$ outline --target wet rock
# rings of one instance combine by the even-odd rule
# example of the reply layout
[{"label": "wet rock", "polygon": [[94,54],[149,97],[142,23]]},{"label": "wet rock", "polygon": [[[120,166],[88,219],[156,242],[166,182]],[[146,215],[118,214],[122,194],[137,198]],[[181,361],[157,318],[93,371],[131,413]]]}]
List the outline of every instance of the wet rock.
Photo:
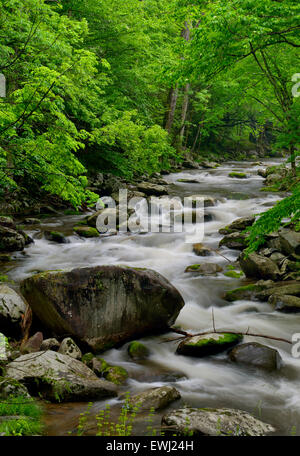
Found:
[{"label": "wet rock", "polygon": [[190,272],[199,274],[200,275],[214,275],[218,273],[223,271],[223,268],[219,265],[215,263],[204,263],[202,264],[198,264],[192,265],[187,267],[185,271],[186,273]]},{"label": "wet rock", "polygon": [[26,354],[35,353],[40,351],[43,340],[43,336],[42,332],[37,332],[24,343],[21,346],[21,352],[22,354]]},{"label": "wet rock", "polygon": [[200,183],[199,180],[194,179],[182,178],[180,179],[178,179],[177,182],[183,183],[198,184]]},{"label": "wet rock", "polygon": [[200,166],[204,167],[202,168],[211,169],[218,168],[220,165],[216,162],[212,162],[205,160],[200,162]]},{"label": "wet rock", "polygon": [[267,173],[265,169],[259,169],[257,172],[258,175],[264,178],[268,177],[267,176]]},{"label": "wet rock", "polygon": [[252,284],[234,289],[226,292],[224,296],[225,301],[233,302],[239,300],[254,300],[256,299],[257,293],[265,289],[263,286],[260,286],[256,284]]},{"label": "wet rock", "polygon": [[108,366],[106,361],[100,358],[94,357],[93,358],[91,362],[91,366],[90,366],[93,371],[98,377],[102,377],[103,375],[103,373]]},{"label": "wet rock", "polygon": [[177,348],[176,353],[181,355],[199,357],[203,357],[217,354],[227,350],[242,341],[243,337],[237,334],[230,334],[226,333],[220,334],[212,333],[207,335],[201,336],[195,336],[184,340],[179,344]]},{"label": "wet rock", "polygon": [[281,248],[281,250],[284,254],[289,255],[294,253],[300,257],[300,232],[297,232],[293,230],[287,229],[283,229],[279,231],[279,237]]},{"label": "wet rock", "polygon": [[48,241],[64,244],[69,242],[65,235],[62,233],[55,231],[45,231],[44,233],[45,237]]},{"label": "wet rock", "polygon": [[78,340],[85,341],[93,350],[104,350],[137,337],[164,331],[175,321],[184,303],[180,294],[165,278],[155,271],[123,266],[100,266],[92,268],[75,269],[70,272],[48,272],[34,275],[21,283],[22,294],[27,298],[32,310],[44,325],[58,335],[68,334]]},{"label": "wet rock", "polygon": [[212,197],[205,195],[192,195],[190,196],[184,198],[186,198],[190,201],[192,205],[196,205],[198,203],[203,201],[204,207],[211,207],[215,206],[216,202],[216,199]]},{"label": "wet rock", "polygon": [[143,410],[148,410],[152,409],[156,410],[160,410],[166,407],[173,402],[181,398],[179,391],[175,388],[171,386],[164,386],[150,389],[138,394],[134,395],[130,398],[129,405],[133,406],[137,406]]},{"label": "wet rock", "polygon": [[6,227],[13,229],[15,229],[15,224],[14,220],[10,217],[6,216],[0,216],[0,225]]},{"label": "wet rock", "polygon": [[206,247],[201,243],[198,243],[193,245],[193,252],[198,256],[208,256],[212,254],[212,252],[210,248]]},{"label": "wet rock", "polygon": [[131,358],[135,360],[139,360],[146,359],[149,355],[149,349],[143,344],[137,341],[134,341],[130,343],[128,347],[128,353]]},{"label": "wet rock", "polygon": [[24,313],[25,314],[27,305],[23,298],[18,294],[11,288],[5,285],[0,285],[0,331],[4,331],[8,336],[16,336],[16,337],[21,335],[21,324]]},{"label": "wet rock", "polygon": [[106,380],[115,384],[118,385],[125,383],[125,382],[129,376],[127,370],[122,367],[116,366],[109,366],[103,371],[103,375]]},{"label": "wet rock", "polygon": [[280,368],[282,363],[282,359],[277,350],[275,349],[256,342],[252,342],[239,345],[231,350],[229,356],[232,361],[238,364],[244,364],[249,365],[267,370],[272,371],[276,370]]},{"label": "wet rock", "polygon": [[0,252],[4,252],[21,251],[24,249],[25,245],[25,239],[23,235],[12,229],[4,226],[0,225]]},{"label": "wet rock", "polygon": [[242,250],[246,248],[247,246],[246,239],[246,235],[243,234],[238,232],[233,232],[229,234],[224,236],[224,238],[220,241],[219,246],[220,247],[224,246],[230,249],[238,250]]},{"label": "wet rock", "polygon": [[300,311],[300,297],[289,295],[278,295],[274,294],[276,295],[271,295],[268,300],[269,303],[275,306],[275,310],[280,311],[286,313],[299,313]]},{"label": "wet rock", "polygon": [[11,395],[15,396],[30,397],[30,396],[26,387],[15,379],[0,377],[0,399],[8,399]]},{"label": "wet rock", "polygon": [[276,263],[269,258],[259,255],[256,253],[250,253],[247,257],[243,255],[240,256],[239,260],[241,268],[247,277],[255,277],[263,279],[267,279],[276,280],[280,275],[280,271]]},{"label": "wet rock", "polygon": [[191,160],[187,159],[182,162],[182,166],[183,168],[192,169],[199,169],[199,164]]},{"label": "wet rock", "polygon": [[23,355],[7,365],[6,378],[12,378],[24,384],[28,389],[29,393],[35,396],[39,394],[44,398],[51,401],[83,401],[94,400],[106,397],[112,397],[118,395],[115,386],[111,383],[104,380],[100,380],[85,364],[68,356],[48,350],[40,353]]},{"label": "wet rock", "polygon": [[165,431],[165,427],[170,427],[170,432],[183,435],[190,433],[194,436],[219,436],[223,435],[232,436],[263,436],[276,431],[274,427],[255,418],[247,412],[234,409],[190,408],[185,408],[172,411],[162,418],[162,424]]},{"label": "wet rock", "polygon": [[41,351],[51,350],[54,351],[58,351],[59,347],[60,347],[60,343],[57,339],[53,338],[51,338],[43,340],[41,347]]},{"label": "wet rock", "polygon": [[27,219],[23,220],[23,224],[30,225],[40,225],[41,223],[40,219],[34,218],[25,218]]},{"label": "wet rock", "polygon": [[68,338],[63,339],[63,340],[59,348],[58,352],[62,354],[67,355],[75,359],[81,360],[82,356],[82,352],[73,340],[73,339],[68,337]]},{"label": "wet rock", "polygon": [[166,187],[147,182],[141,182],[143,183],[139,183],[137,187],[139,191],[140,191],[149,196],[158,196],[167,195],[168,193]]},{"label": "wet rock", "polygon": [[291,295],[300,297],[300,282],[296,281],[269,282],[269,284],[267,280],[264,285],[262,282],[263,290],[258,290],[256,295],[258,300],[266,301],[271,295],[278,296]]},{"label": "wet rock", "polygon": [[100,235],[96,228],[94,228],[86,226],[76,226],[78,227],[74,227],[73,229],[75,233],[82,237],[89,238],[95,238],[100,236]]},{"label": "wet rock", "polygon": [[231,172],[230,174],[229,172],[229,177],[231,178],[246,179],[248,177],[246,173],[240,172]]},{"label": "wet rock", "polygon": [[255,216],[246,216],[248,217],[243,217],[235,220],[227,227],[232,230],[242,231],[246,229],[247,227],[252,226],[255,221]]}]

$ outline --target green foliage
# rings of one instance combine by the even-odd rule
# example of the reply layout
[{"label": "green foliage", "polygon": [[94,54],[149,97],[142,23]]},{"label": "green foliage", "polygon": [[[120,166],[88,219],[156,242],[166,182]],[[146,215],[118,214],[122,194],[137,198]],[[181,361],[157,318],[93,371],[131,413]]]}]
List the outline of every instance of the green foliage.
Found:
[{"label": "green foliage", "polygon": [[250,231],[248,240],[249,246],[245,251],[246,255],[256,250],[264,244],[267,234],[274,232],[279,229],[285,219],[295,223],[295,229],[300,230],[300,185],[298,184],[294,189],[292,195],[289,196],[278,202],[274,207],[263,213],[257,221],[247,230]]},{"label": "green foliage", "polygon": [[41,434],[42,430],[41,418],[42,410],[35,400],[31,398],[20,396],[11,396],[6,400],[2,400],[0,403],[0,417],[16,417],[16,419],[10,419],[6,421],[0,421],[0,432],[7,436],[12,436],[35,435]]}]

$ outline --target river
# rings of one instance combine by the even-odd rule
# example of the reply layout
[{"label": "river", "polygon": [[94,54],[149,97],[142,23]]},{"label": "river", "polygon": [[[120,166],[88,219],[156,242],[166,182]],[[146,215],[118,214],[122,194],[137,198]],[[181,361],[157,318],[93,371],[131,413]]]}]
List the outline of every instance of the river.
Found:
[{"label": "river", "polygon": [[[16,283],[37,271],[67,269],[105,264],[126,264],[130,266],[151,268],[161,273],[179,290],[186,303],[175,324],[183,329],[193,331],[204,331],[212,328],[212,307],[214,308],[215,324],[218,329],[246,331],[248,327],[254,332],[288,339],[300,329],[300,315],[275,312],[268,303],[246,301],[226,302],[222,297],[225,291],[241,286],[246,280],[229,278],[220,273],[216,276],[203,277],[183,272],[187,266],[201,262],[214,262],[226,267],[227,261],[221,256],[197,257],[192,250],[192,244],[186,243],[184,233],[151,233],[136,235],[121,234],[117,236],[95,239],[81,239],[73,235],[71,227],[83,216],[62,216],[45,219],[39,230],[29,232],[35,239],[35,243],[28,247],[25,253],[17,254],[7,273]],[[274,425],[281,435],[300,434],[300,395],[299,390],[300,360],[291,357],[289,345],[279,342],[245,336],[244,342],[255,340],[278,349],[284,364],[278,372],[268,373],[247,367],[238,366],[228,361],[226,354],[200,359],[175,355],[176,342],[163,342],[176,334],[142,338],[143,343],[150,349],[151,355],[147,361],[136,363],[127,356],[127,345],[104,353],[103,357],[111,363],[125,367],[131,375],[123,391],[139,392],[155,386],[174,385],[182,395],[181,401],[171,405],[175,407],[186,404],[196,407],[227,407],[245,410]],[[216,250],[221,237],[217,231],[237,218],[262,212],[275,203],[280,195],[260,191],[264,180],[256,174],[259,167],[247,162],[228,162],[216,169],[202,170],[186,170],[163,177],[169,182],[171,195],[185,196],[197,194],[213,196],[217,201],[215,206],[207,208],[213,219],[206,223],[204,244]],[[76,428],[79,414],[86,409],[86,404],[48,404],[45,410],[46,435],[65,435]],[[70,243],[61,245],[49,242],[42,237],[39,232],[50,228],[69,234]],[[227,176],[233,170],[247,173],[248,179],[233,179]],[[239,251],[224,249],[221,253],[233,261],[238,257]],[[120,402],[116,399],[108,401],[112,408],[112,415],[118,413]],[[95,402],[91,411],[92,416],[106,405],[103,401]],[[142,418],[135,432],[145,434],[145,422]],[[198,185],[178,182],[181,178],[199,180]],[[95,425],[90,421],[87,434],[95,434]],[[263,165],[278,164],[279,160],[265,161]],[[161,417],[159,413],[153,422],[158,425]]]}]

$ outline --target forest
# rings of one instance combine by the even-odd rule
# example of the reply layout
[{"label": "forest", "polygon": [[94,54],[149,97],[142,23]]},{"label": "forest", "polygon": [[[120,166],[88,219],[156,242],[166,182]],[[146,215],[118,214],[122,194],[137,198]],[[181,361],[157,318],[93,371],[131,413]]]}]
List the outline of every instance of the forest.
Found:
[{"label": "forest", "polygon": [[[0,435],[97,435],[101,436],[160,435],[173,431],[181,435],[300,435],[300,419],[295,378],[300,373],[295,346],[300,305],[300,0],[62,0],[0,0]],[[191,197],[194,202],[196,193],[203,201],[204,237],[189,245],[176,233],[120,232],[134,212],[140,227],[149,215],[147,205],[152,197]],[[122,223],[120,212],[114,232],[106,236],[99,232],[99,217],[111,215],[103,197],[111,196],[120,208],[119,190],[126,188],[129,197],[144,202],[131,207]],[[203,425],[203,410],[222,417],[219,431]],[[179,408],[178,417],[165,407],[179,399],[194,409]],[[59,420],[61,402],[73,405]],[[113,402],[115,397],[126,402],[121,408]],[[136,418],[145,406],[150,414]],[[153,382],[159,391],[145,389]],[[231,412],[217,413],[221,405]],[[195,225],[196,209],[190,213]],[[182,221],[185,213],[179,213],[176,219]],[[1,354],[2,341],[7,354]],[[273,390],[279,391],[276,403]]]}]

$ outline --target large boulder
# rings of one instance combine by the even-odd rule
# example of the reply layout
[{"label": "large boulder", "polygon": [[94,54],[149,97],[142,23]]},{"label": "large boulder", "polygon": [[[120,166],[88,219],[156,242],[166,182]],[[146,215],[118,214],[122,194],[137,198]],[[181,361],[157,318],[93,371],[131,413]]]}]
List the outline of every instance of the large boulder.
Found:
[{"label": "large boulder", "polygon": [[0,331],[4,331],[6,335],[10,336],[14,336],[18,337],[21,333],[21,324],[24,313],[25,314],[27,305],[23,298],[18,294],[11,288],[6,285],[0,285]]},{"label": "large boulder", "polygon": [[275,310],[280,311],[286,313],[299,313],[300,311],[300,297],[289,295],[277,295],[275,294],[270,296],[268,300],[270,304],[271,304],[275,306]]},{"label": "large boulder", "polygon": [[69,337],[67,338],[66,338],[62,341],[60,346],[58,352],[62,354],[67,355],[75,359],[81,360],[82,356],[82,352],[73,340],[73,339]]},{"label": "large boulder", "polygon": [[31,354],[23,355],[7,365],[6,372],[6,378],[14,379],[24,384],[32,395],[40,394],[45,398],[52,401],[85,401],[103,398],[104,397],[112,397],[117,395],[116,388],[113,384],[104,380],[100,380],[85,364],[68,356],[49,350],[48,351]]},{"label": "large boulder", "polygon": [[297,232],[293,230],[287,229],[281,229],[279,232],[279,238],[282,252],[287,255],[294,254],[295,254],[300,257],[300,232]]},{"label": "large boulder", "polygon": [[251,253],[247,256],[241,255],[239,259],[241,268],[247,277],[256,277],[262,279],[267,279],[276,280],[280,275],[280,271],[276,263],[271,260],[270,258],[259,255],[256,253]]},{"label": "large boulder", "polygon": [[227,350],[242,341],[243,336],[236,334],[224,333],[222,334],[213,333],[205,335],[199,336],[195,336],[188,338],[184,340],[179,344],[177,348],[176,353],[181,355],[199,357],[203,357],[217,354]]},{"label": "large boulder", "polygon": [[255,216],[249,216],[241,218],[234,220],[229,226],[228,224],[225,228],[221,228],[219,231],[220,234],[231,234],[231,233],[245,230],[247,227],[252,226],[255,221]]},{"label": "large boulder", "polygon": [[21,285],[22,292],[28,301],[33,311],[44,325],[56,335],[62,335],[67,334],[86,343],[95,351],[104,350],[137,337],[164,331],[174,323],[180,311],[184,305],[183,299],[179,293],[165,278],[155,271],[121,266],[99,266],[91,268],[75,269],[70,272],[48,272],[35,275],[23,281]]},{"label": "large boulder", "polygon": [[278,370],[281,366],[282,360],[277,350],[275,349],[256,342],[252,342],[239,345],[232,349],[229,355],[230,359],[234,362],[238,364],[242,364],[249,365],[271,371]]},{"label": "large boulder", "polygon": [[171,403],[181,398],[179,391],[175,388],[171,386],[165,386],[161,387],[153,388],[137,394],[131,397],[129,403],[132,407],[137,406],[142,409],[150,410],[151,409],[158,410],[162,409],[166,407]]},{"label": "large boulder", "polygon": [[167,189],[164,186],[151,183],[147,182],[141,182],[143,183],[139,183],[137,187],[139,191],[149,196],[158,196],[167,195],[168,193]]},{"label": "large boulder", "polygon": [[0,252],[4,252],[21,251],[23,250],[26,244],[26,242],[24,236],[16,231],[16,230],[0,225]]},{"label": "large boulder", "polygon": [[199,435],[214,436],[263,436],[270,433],[275,432],[275,428],[269,424],[263,422],[255,418],[247,412],[233,409],[189,408],[185,408],[172,411],[162,418],[162,423],[164,431],[168,433],[168,426],[172,433],[186,435],[187,432],[195,436]]}]

